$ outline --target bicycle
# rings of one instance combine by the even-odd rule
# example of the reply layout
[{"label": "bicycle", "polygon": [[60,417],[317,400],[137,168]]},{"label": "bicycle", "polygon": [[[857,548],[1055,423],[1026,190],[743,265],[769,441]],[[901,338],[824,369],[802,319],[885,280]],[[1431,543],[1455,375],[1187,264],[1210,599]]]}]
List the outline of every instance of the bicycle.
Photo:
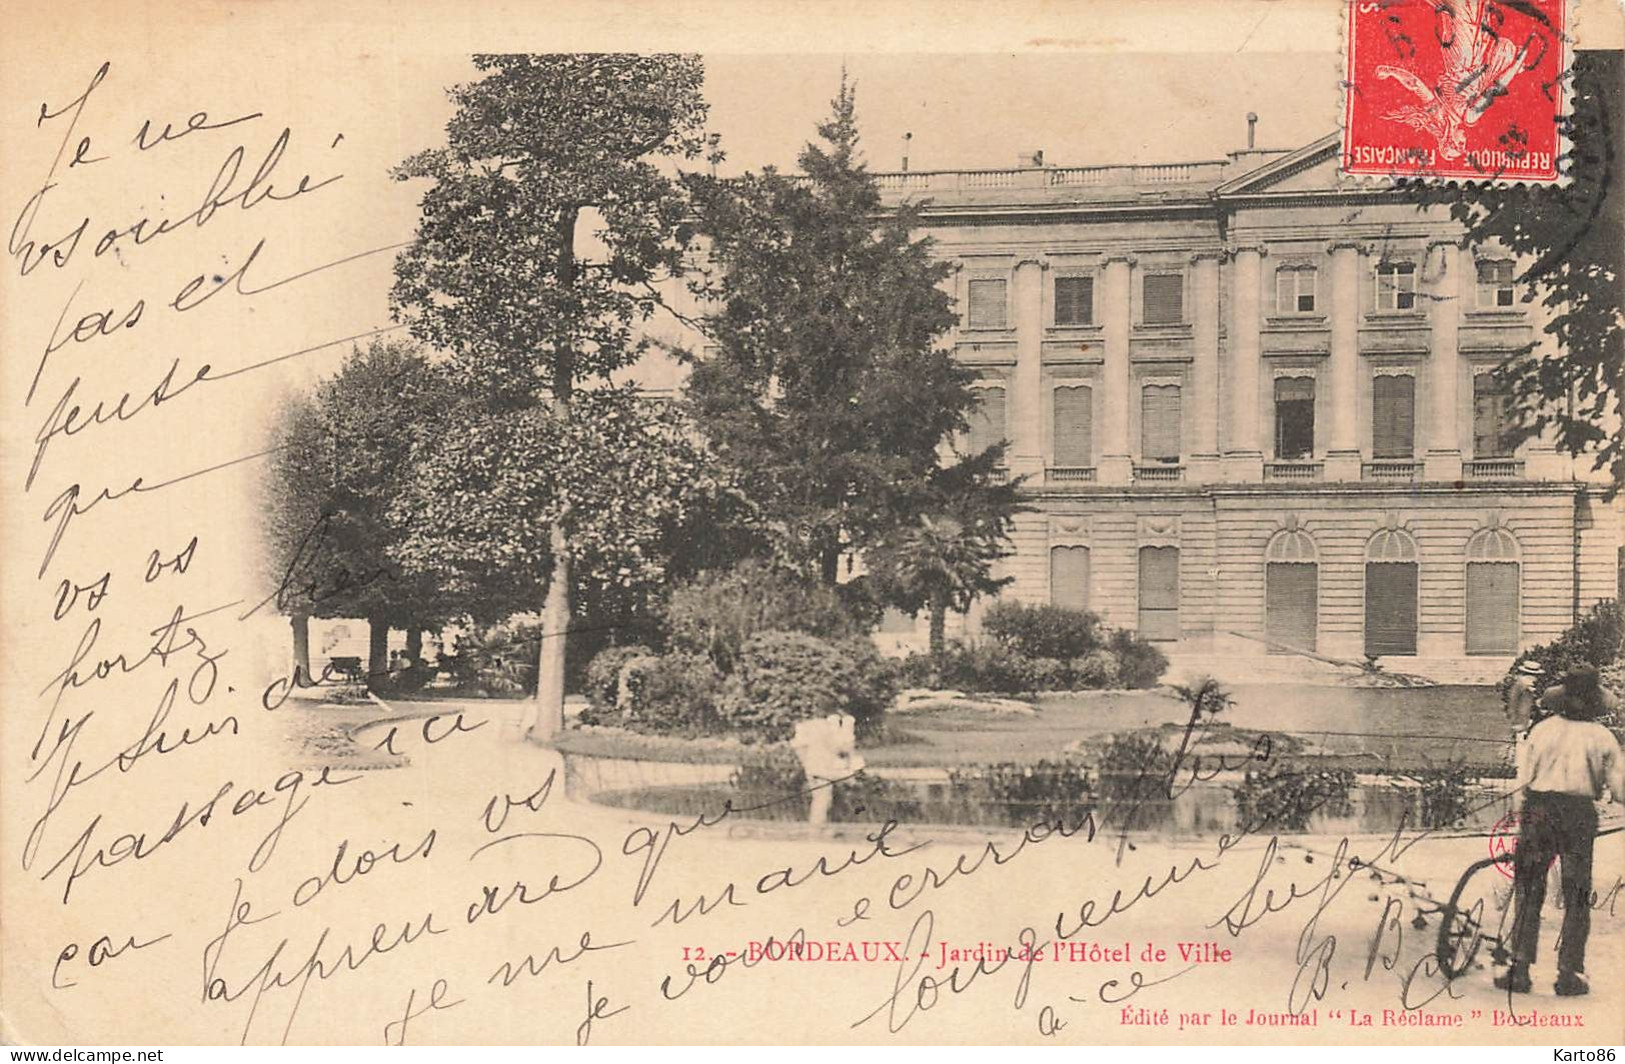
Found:
[{"label": "bicycle", "polygon": [[[1452,980],[1471,970],[1480,948],[1487,942],[1492,943],[1490,958],[1494,965],[1506,964],[1512,958],[1505,937],[1510,935],[1514,880],[1509,873],[1498,869],[1493,880],[1484,874],[1495,865],[1511,865],[1516,855],[1514,849],[1477,860],[1465,870],[1446,903],[1439,909],[1440,923],[1435,944],[1434,956],[1441,973]],[[1607,827],[1600,825],[1595,837],[1600,838],[1625,830],[1625,825],[1615,816]],[[1500,920],[1493,932],[1487,930],[1482,921],[1487,908],[1500,912]]]}]

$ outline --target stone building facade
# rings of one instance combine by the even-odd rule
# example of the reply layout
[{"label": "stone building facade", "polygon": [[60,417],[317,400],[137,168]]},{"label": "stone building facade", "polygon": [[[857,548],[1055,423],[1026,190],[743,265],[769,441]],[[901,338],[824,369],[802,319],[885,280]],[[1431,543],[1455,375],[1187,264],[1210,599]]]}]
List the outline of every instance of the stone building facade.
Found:
[{"label": "stone building facade", "polygon": [[1218,161],[1179,164],[881,174],[888,199],[927,199],[924,225],[953,263],[960,324],[951,340],[958,357],[977,370],[984,400],[966,449],[1005,437],[1010,474],[1026,476],[1036,510],[1018,520],[1009,594],[1021,600],[1082,606],[1184,652],[1231,654],[1308,651],[1343,660],[1394,659],[1392,666],[1478,658],[1488,676],[1521,648],[1553,638],[1594,602],[1617,594],[1621,522],[1574,460],[1537,440],[1512,448],[1502,438],[1511,416],[1488,371],[1531,341],[1552,358],[1539,306],[1513,283],[1517,265],[1495,249],[1468,247],[1444,208],[1425,209],[1384,188],[1339,178],[1335,134],[1295,151],[1240,151]]},{"label": "stone building facade", "polygon": [[[1176,660],[1307,652],[1347,662],[1377,657],[1389,668],[1466,679],[1496,677],[1519,649],[1552,639],[1593,603],[1619,593],[1622,509],[1605,505],[1589,467],[1537,439],[1511,448],[1502,437],[1511,416],[1488,371],[1527,343],[1555,358],[1539,305],[1514,283],[1518,266],[1497,249],[1468,247],[1444,208],[1425,209],[1384,187],[1339,178],[1336,134],[1293,151],[1245,150],[1217,160],[1180,164],[1056,167],[1029,156],[1013,169],[879,173],[885,201],[926,200],[922,225],[955,269],[950,281],[961,321],[947,342],[976,373],[983,401],[964,451],[1006,438],[1009,474],[1025,477],[1034,511],[1017,518],[1006,596],[1082,607],[1163,643]],[[894,617],[880,638],[894,645],[924,645],[924,624]],[[673,363],[640,373],[656,391],[677,387],[682,371]],[[950,627],[975,632],[980,609]]]}]

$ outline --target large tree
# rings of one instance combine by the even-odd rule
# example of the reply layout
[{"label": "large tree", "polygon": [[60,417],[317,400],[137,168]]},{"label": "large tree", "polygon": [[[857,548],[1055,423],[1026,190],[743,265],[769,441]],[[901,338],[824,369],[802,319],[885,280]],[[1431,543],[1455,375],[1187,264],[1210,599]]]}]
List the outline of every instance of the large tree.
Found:
[{"label": "large tree", "polygon": [[1448,203],[1455,218],[1465,224],[1472,243],[1498,242],[1528,263],[1517,280],[1552,314],[1545,330],[1556,339],[1559,358],[1535,358],[1533,345],[1515,353],[1494,372],[1520,418],[1512,443],[1549,431],[1563,452],[1593,458],[1593,468],[1611,473],[1610,497],[1625,481],[1625,438],[1621,432],[1625,338],[1620,307],[1621,283],[1625,275],[1625,212],[1618,152],[1625,134],[1621,96],[1622,65],[1619,52],[1584,51],[1576,53],[1571,77],[1546,88],[1551,94],[1566,93],[1572,100],[1571,114],[1559,120],[1571,149],[1559,161],[1569,183],[1560,186],[1475,184],[1422,185],[1419,190],[1424,204]]},{"label": "large tree", "polygon": [[[718,567],[749,546],[734,537],[748,534],[752,513],[723,468],[703,451],[692,428],[673,407],[640,397],[634,388],[597,388],[578,392],[568,419],[541,405],[502,415],[476,414],[439,438],[421,440],[412,460],[416,472],[410,489],[397,499],[395,515],[408,530],[398,555],[409,570],[432,572],[481,624],[502,620],[547,590],[553,546],[551,532],[567,509],[571,519],[570,598],[573,608],[568,644],[575,662],[608,643],[647,640],[672,586],[702,569]],[[544,626],[541,643],[558,638]]]},{"label": "large tree", "polygon": [[456,394],[443,374],[408,342],[374,340],[366,350],[354,349],[337,374],[284,405],[275,433],[277,446],[266,483],[267,578],[275,590],[266,603],[289,616],[293,629],[295,665],[309,676],[308,621],[310,617],[360,617],[370,622],[369,677],[387,669],[387,639],[390,628],[406,628],[412,656],[421,656],[421,630],[442,623],[457,607],[432,574],[403,568],[394,555],[404,536],[404,526],[391,515],[391,507],[412,481],[411,466],[406,460],[418,439],[441,433]]},{"label": "large tree", "polygon": [[[428,178],[415,240],[398,257],[391,305],[416,335],[445,353],[493,419],[517,417],[536,425],[541,406],[555,423],[569,422],[577,391],[635,362],[643,348],[635,329],[661,302],[653,284],[679,267],[681,250],[674,237],[688,207],[660,159],[696,159],[704,149],[703,69],[697,58],[671,55],[476,55],[474,64],[484,77],[451,90],[455,112],[447,126],[447,145],[409,158],[395,171],[400,179]],[[535,581],[544,596],[534,725],[547,734],[562,723],[566,634],[571,624],[570,587],[577,503],[588,503],[594,484],[585,498],[561,498],[531,516],[548,543],[525,557],[543,568]],[[602,255],[583,262],[577,240],[583,216],[601,220]]]},{"label": "large tree", "polygon": [[747,489],[769,514],[781,555],[808,573],[833,584],[842,555],[876,545],[901,528],[914,528],[933,502],[932,483],[941,466],[945,442],[965,426],[976,401],[972,375],[937,343],[955,323],[953,303],[943,286],[952,266],[933,257],[929,239],[916,237],[918,206],[883,209],[877,184],[860,157],[854,93],[844,78],[831,115],[799,157],[802,175],[789,176],[770,170],[729,179],[690,177],[700,232],[707,241],[709,266],[695,287],[714,307],[701,326],[718,350],[695,367],[686,391],[696,416],[721,456],[744,472]]}]

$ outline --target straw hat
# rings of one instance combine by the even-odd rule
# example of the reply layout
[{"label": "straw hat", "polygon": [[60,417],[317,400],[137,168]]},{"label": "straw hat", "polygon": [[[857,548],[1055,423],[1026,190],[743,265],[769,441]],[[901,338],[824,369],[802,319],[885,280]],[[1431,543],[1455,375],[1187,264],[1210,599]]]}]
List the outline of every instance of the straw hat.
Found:
[{"label": "straw hat", "polygon": [[1518,664],[1517,671],[1524,674],[1532,676],[1538,676],[1544,674],[1544,668],[1538,661],[1531,659],[1525,659]]}]

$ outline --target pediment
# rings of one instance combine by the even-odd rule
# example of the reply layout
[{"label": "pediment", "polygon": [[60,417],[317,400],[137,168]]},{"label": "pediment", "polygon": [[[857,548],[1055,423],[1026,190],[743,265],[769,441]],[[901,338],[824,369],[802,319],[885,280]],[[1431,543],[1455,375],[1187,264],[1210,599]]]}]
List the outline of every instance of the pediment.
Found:
[{"label": "pediment", "polygon": [[1356,183],[1342,177],[1337,173],[1342,137],[1334,132],[1306,146],[1273,159],[1222,184],[1216,191],[1220,197],[1291,192],[1339,191],[1356,187]]}]

